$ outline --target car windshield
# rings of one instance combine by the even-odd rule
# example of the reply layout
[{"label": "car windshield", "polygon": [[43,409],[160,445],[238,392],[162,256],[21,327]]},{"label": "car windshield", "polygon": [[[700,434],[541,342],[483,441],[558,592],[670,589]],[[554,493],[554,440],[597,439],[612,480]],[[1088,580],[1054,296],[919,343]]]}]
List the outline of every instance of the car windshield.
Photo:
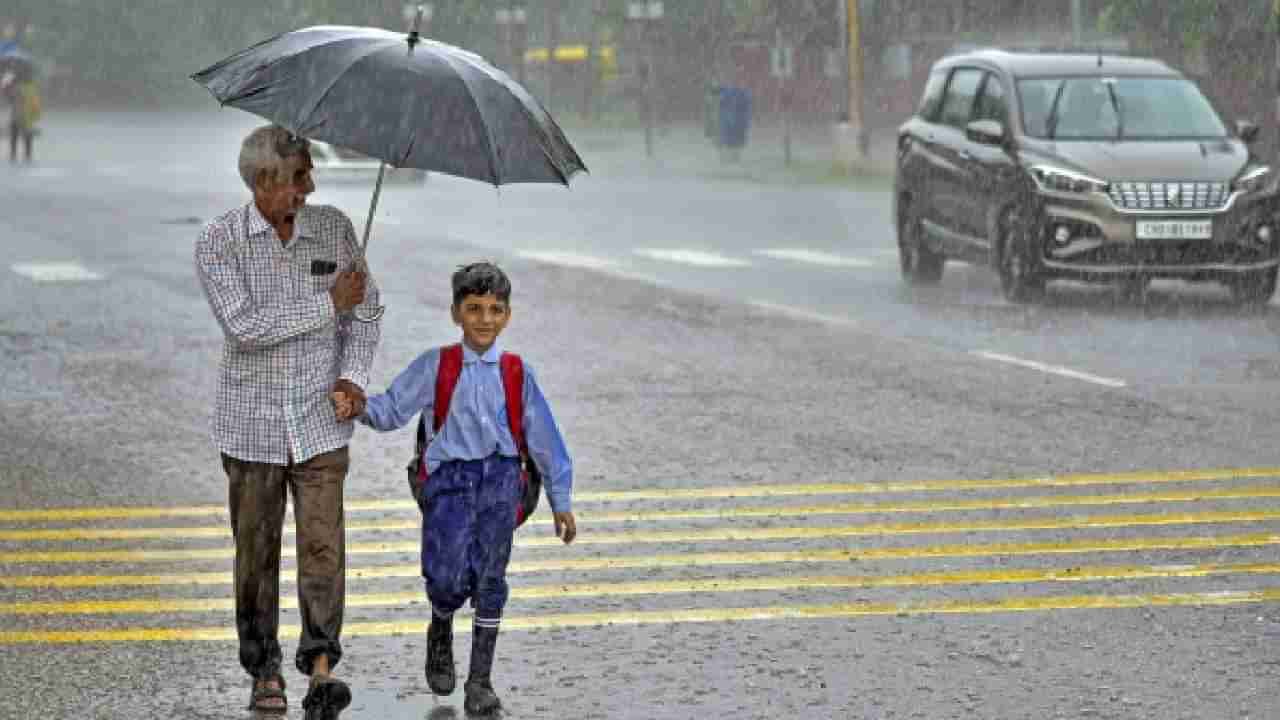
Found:
[{"label": "car windshield", "polygon": [[1220,139],[1227,135],[1226,127],[1216,111],[1194,83],[1182,78],[1160,77],[1074,77],[1024,79],[1017,83],[1025,132],[1028,136],[1064,140],[1134,139],[1145,140],[1198,139]]}]

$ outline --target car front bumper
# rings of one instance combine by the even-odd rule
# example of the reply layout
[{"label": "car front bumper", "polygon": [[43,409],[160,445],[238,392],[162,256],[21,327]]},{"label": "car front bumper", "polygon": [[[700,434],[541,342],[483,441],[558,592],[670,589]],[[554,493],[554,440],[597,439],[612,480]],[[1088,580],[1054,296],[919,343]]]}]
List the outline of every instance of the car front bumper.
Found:
[{"label": "car front bumper", "polygon": [[[1040,233],[1043,268],[1056,276],[1083,279],[1110,279],[1132,276],[1165,277],[1199,280],[1219,279],[1280,266],[1280,228],[1277,224],[1277,196],[1269,193],[1235,194],[1217,211],[1137,211],[1118,208],[1108,195],[1100,193],[1074,194],[1041,192],[1042,203]],[[1211,237],[1204,239],[1139,239],[1137,232],[1138,222],[1145,220],[1211,221]],[[1059,244],[1054,237],[1065,226],[1072,239]]]}]

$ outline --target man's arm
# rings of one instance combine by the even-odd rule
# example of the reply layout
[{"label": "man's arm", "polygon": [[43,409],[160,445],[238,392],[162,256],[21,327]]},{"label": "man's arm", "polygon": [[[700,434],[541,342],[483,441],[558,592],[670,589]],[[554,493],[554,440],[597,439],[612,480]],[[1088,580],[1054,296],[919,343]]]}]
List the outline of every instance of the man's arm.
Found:
[{"label": "man's arm", "polygon": [[195,263],[196,271],[213,313],[228,339],[247,350],[268,347],[333,324],[336,314],[334,304],[328,292],[299,297],[289,304],[256,305],[249,291],[238,256],[228,248],[230,240],[226,227],[212,223],[202,231],[195,248]]},{"label": "man's arm", "polygon": [[523,428],[529,453],[546,482],[547,494],[554,513],[571,513],[571,500],[573,480],[573,465],[562,436],[546,400],[541,391],[531,366],[526,361],[524,368],[523,402],[524,406]]},{"label": "man's arm", "polygon": [[423,353],[396,377],[385,393],[370,396],[364,404],[363,413],[358,419],[362,423],[381,432],[400,428],[409,423],[418,412],[433,413],[435,386],[439,355],[438,348]]},{"label": "man's arm", "polygon": [[[361,388],[367,388],[372,364],[380,338],[380,320],[368,323],[355,320],[351,315],[341,315],[337,319],[339,341],[341,345],[340,358],[340,378],[348,380]],[[363,269],[365,273],[365,285],[364,302],[355,308],[355,312],[364,314],[379,304],[380,292],[369,271],[366,263],[364,268],[351,268],[358,270]],[[350,264],[354,266],[357,249],[355,231],[351,221],[344,215],[344,244],[351,255]]]}]

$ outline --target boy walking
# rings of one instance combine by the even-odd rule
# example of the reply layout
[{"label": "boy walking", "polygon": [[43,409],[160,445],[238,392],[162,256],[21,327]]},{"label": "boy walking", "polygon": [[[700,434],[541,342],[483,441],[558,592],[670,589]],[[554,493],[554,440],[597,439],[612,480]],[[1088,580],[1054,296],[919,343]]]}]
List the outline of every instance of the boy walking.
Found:
[{"label": "boy walking", "polygon": [[[502,613],[508,596],[506,573],[522,494],[521,457],[525,452],[546,480],[556,534],[568,545],[576,536],[576,523],[571,509],[572,463],[548,404],[529,365],[523,364],[520,419],[510,418],[502,364],[513,359],[499,348],[498,339],[510,320],[510,281],[500,268],[488,262],[461,267],[452,277],[452,317],[462,330],[462,345],[434,348],[421,354],[396,378],[386,392],[366,399],[340,392],[333,394],[339,419],[353,417],[381,432],[403,427],[419,412],[431,418],[438,402],[447,406],[447,415],[423,453],[428,478],[421,494],[423,515],[421,562],[432,613],[427,639],[426,677],[431,690],[438,695],[450,695],[456,683],[452,649],[452,617],[468,598],[474,609],[470,671],[464,688],[467,713],[488,714],[502,706],[489,680]],[[448,383],[440,384],[442,357],[461,355],[461,367],[450,397],[437,397],[437,388],[448,394]]]}]

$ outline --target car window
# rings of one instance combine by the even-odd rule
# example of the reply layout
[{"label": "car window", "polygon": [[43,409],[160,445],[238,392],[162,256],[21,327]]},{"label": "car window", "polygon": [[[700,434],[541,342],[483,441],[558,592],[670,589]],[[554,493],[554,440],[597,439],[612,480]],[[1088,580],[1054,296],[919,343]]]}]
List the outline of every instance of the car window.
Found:
[{"label": "car window", "polygon": [[972,120],[994,120],[1003,126],[1007,126],[1007,102],[1005,89],[999,78],[994,73],[988,73],[979,96],[975,104]]},{"label": "car window", "polygon": [[961,68],[953,72],[944,98],[940,122],[962,129],[969,121],[979,83],[982,78],[982,71],[969,68]]},{"label": "car window", "polygon": [[947,76],[946,72],[938,72],[934,71],[928,78],[917,112],[920,117],[927,120],[934,120],[941,103],[946,83]]},{"label": "car window", "polygon": [[1217,139],[1227,136],[1226,126],[1208,100],[1194,83],[1182,78],[1152,77],[1084,77],[1080,78],[1041,78],[1021,80],[1017,84],[1025,133],[1035,137],[1062,139]]}]

